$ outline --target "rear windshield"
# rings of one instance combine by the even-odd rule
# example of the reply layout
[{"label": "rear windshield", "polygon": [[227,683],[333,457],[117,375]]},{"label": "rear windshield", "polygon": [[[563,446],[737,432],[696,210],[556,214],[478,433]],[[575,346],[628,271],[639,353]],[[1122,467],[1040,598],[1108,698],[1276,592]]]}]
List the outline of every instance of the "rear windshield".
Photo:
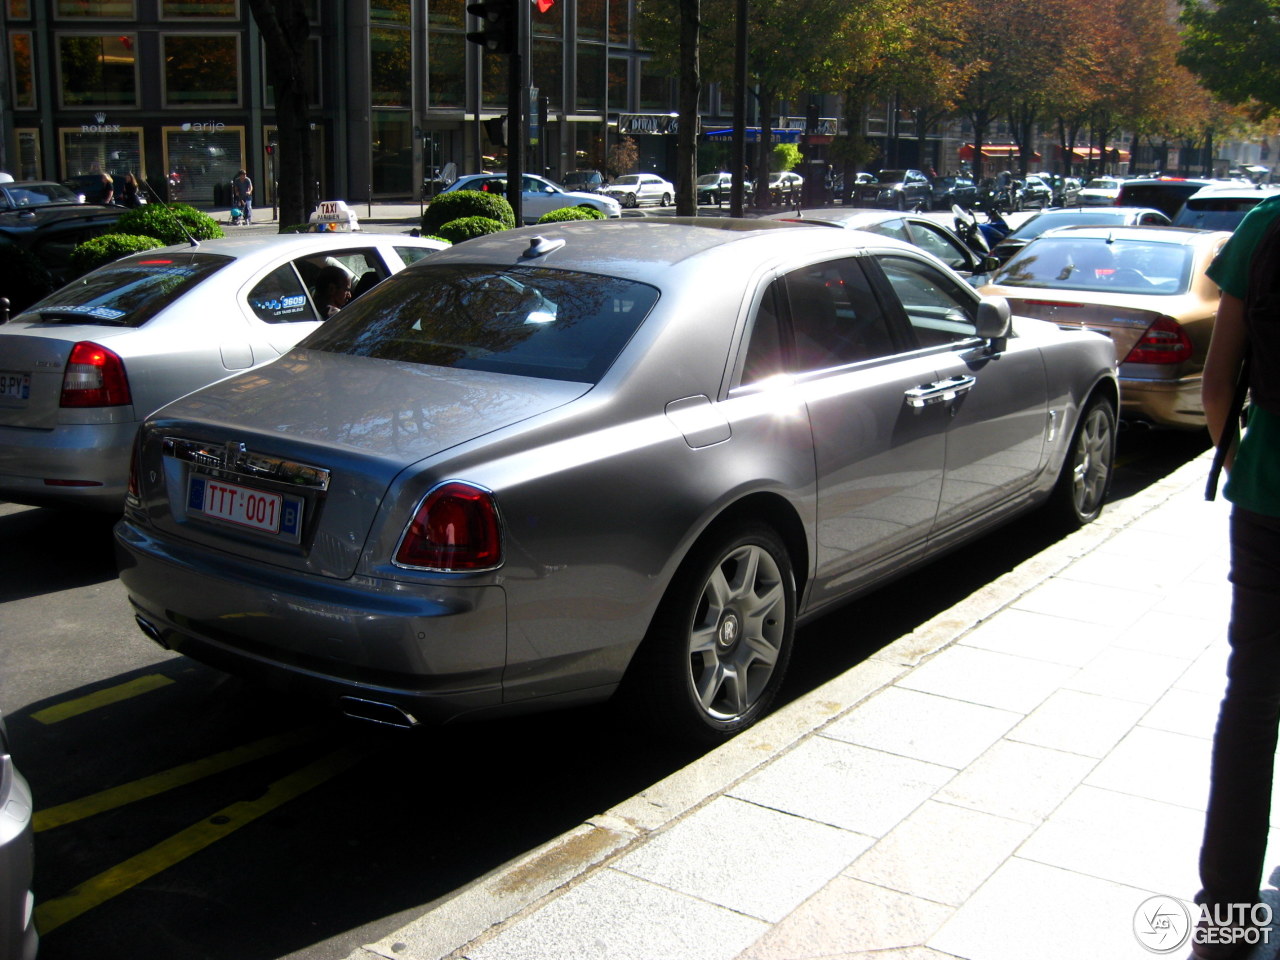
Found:
[{"label": "rear windshield", "polygon": [[567,381],[596,383],[604,374],[658,299],[658,290],[647,285],[612,277],[548,269],[424,262],[383,282],[303,340],[299,347],[342,354]]},{"label": "rear windshield", "polygon": [[1202,229],[1234,231],[1244,217],[1263,197],[1255,198],[1211,198],[1189,199],[1173,221],[1175,226],[1182,226]]},{"label": "rear windshield", "polygon": [[1188,197],[1202,188],[1203,183],[1170,183],[1142,184],[1126,183],[1121,186],[1118,205],[1148,207],[1153,207],[1162,211],[1171,217],[1175,215]]},{"label": "rear windshield", "polygon": [[1109,214],[1105,211],[1078,210],[1074,211],[1034,216],[1011,233],[1009,237],[1026,240],[1035,237],[1048,230],[1073,225],[1093,225],[1109,223],[1123,224],[1124,214]]},{"label": "rear windshield", "polygon": [[53,322],[92,323],[128,327],[140,327],[195,285],[232,262],[232,258],[204,253],[145,254],[108,264],[65,286],[26,310],[24,315],[38,314],[40,319]]},{"label": "rear windshield", "polygon": [[1007,263],[992,279],[995,284],[1017,287],[1068,289],[1146,295],[1178,295],[1189,289],[1193,250],[1187,245],[1133,240],[1108,241],[1104,238],[1070,238],[1047,235],[1033,241]]}]

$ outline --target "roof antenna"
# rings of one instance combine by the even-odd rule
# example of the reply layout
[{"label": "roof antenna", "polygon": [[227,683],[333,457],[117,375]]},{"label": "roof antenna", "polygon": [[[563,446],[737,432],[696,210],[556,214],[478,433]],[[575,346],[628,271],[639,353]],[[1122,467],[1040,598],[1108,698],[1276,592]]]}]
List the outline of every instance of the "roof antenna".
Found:
[{"label": "roof antenna", "polygon": [[564,246],[566,241],[562,238],[546,239],[540,236],[534,236],[529,246],[521,255],[521,259],[529,259],[544,256]]},{"label": "roof antenna", "polygon": [[192,248],[197,248],[201,245],[198,240],[193,237],[181,220],[166,201],[155,189],[147,178],[142,178],[141,182],[160,205],[165,208],[189,243]]}]

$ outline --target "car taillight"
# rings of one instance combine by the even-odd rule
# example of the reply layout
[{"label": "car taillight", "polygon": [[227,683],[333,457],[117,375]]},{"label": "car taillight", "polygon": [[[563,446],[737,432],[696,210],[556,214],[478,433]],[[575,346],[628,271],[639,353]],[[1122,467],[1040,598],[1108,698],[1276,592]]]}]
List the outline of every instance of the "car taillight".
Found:
[{"label": "car taillight", "polygon": [[502,561],[501,530],[495,501],[489,492],[467,483],[450,481],[432,490],[421,503],[404,534],[394,560],[400,566],[444,572],[472,571],[496,568]]},{"label": "car taillight", "polygon": [[122,359],[111,350],[89,341],[80,341],[73,346],[64,374],[60,403],[61,407],[93,407],[126,405],[132,402],[127,376]]},{"label": "car taillight", "polygon": [[1156,319],[1147,329],[1122,362],[1144,364],[1175,364],[1184,362],[1190,359],[1193,353],[1193,345],[1182,326],[1170,317],[1163,316]]}]

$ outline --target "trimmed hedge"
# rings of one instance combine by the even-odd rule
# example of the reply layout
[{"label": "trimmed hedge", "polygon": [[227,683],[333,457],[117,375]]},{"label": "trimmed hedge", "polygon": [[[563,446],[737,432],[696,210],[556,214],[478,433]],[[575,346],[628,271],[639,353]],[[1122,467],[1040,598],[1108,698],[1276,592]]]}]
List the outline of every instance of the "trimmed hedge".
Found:
[{"label": "trimmed hedge", "polygon": [[[219,224],[210,216],[186,204],[150,204],[130,210],[120,217],[115,229],[116,233],[159,238],[161,245],[170,245],[188,242],[187,234],[198,241],[226,236]],[[177,221],[186,227],[186,233],[180,228]]]},{"label": "trimmed hedge", "polygon": [[470,239],[494,233],[501,232],[508,229],[505,224],[494,219],[481,216],[469,216],[450,221],[440,226],[436,232],[438,237],[452,244],[460,243]]},{"label": "trimmed hedge", "polygon": [[606,219],[606,215],[594,208],[584,206],[562,207],[551,211],[539,218],[537,223],[545,224],[574,221],[599,220]]},{"label": "trimmed hedge", "polygon": [[504,197],[494,192],[459,190],[441,194],[432,200],[423,214],[420,234],[441,236],[440,228],[451,221],[474,217],[482,217],[502,223],[505,230],[516,227],[514,212]]},{"label": "trimmed hedge", "polygon": [[111,233],[81,243],[75,247],[70,257],[70,266],[77,275],[82,275],[98,267],[132,253],[156,248],[165,245],[162,241],[150,236],[116,233]]}]

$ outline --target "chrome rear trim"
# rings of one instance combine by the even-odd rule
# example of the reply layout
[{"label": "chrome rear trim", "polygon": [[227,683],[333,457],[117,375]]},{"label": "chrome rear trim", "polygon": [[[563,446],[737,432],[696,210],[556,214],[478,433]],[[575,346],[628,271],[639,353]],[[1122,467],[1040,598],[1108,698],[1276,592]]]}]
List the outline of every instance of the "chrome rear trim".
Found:
[{"label": "chrome rear trim", "polygon": [[187,439],[167,437],[163,441],[164,454],[175,459],[250,480],[269,480],[298,488],[327,492],[330,482],[330,470],[282,458],[250,452],[242,442],[214,443],[202,443]]}]

